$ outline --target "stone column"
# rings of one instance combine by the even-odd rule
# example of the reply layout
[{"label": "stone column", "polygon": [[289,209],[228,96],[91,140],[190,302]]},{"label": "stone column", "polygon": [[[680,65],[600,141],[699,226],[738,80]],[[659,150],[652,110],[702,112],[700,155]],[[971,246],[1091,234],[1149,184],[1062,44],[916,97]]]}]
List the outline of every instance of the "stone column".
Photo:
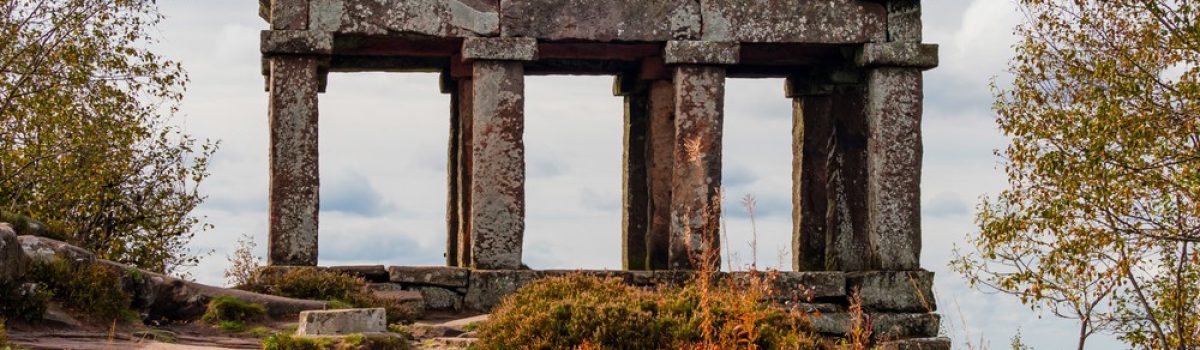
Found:
[{"label": "stone column", "polygon": [[793,220],[792,243],[792,262],[794,271],[825,271],[826,226],[827,184],[829,179],[827,168],[830,146],[833,141],[833,110],[832,85],[823,79],[812,76],[795,76],[787,78],[786,87],[786,96],[793,99],[793,137],[792,212]]},{"label": "stone column", "polygon": [[459,80],[457,85],[458,95],[456,108],[459,118],[459,127],[460,141],[458,162],[458,189],[459,193],[457,206],[459,218],[457,231],[458,237],[458,254],[459,262],[457,266],[471,267],[471,230],[472,182],[473,152],[473,87],[471,78],[464,78]]},{"label": "stone column", "polygon": [[662,270],[670,268],[669,262],[670,248],[671,197],[673,173],[675,139],[675,113],[674,86],[670,80],[656,80],[651,83],[649,94],[649,121],[647,127],[647,190],[649,194],[648,210],[649,214],[646,240],[649,270]]},{"label": "stone column", "polygon": [[461,192],[459,188],[460,156],[462,145],[461,121],[459,109],[460,99],[460,93],[455,81],[451,78],[449,72],[443,72],[440,81],[441,92],[450,95],[450,109],[447,162],[447,198],[446,202],[447,242],[445,255],[447,266],[460,266],[459,248],[460,232],[460,217],[459,209]]},{"label": "stone column", "polygon": [[524,61],[536,60],[537,44],[534,38],[467,38],[464,42],[462,53],[464,59],[473,61],[472,95],[473,147],[471,210],[471,266],[480,269],[519,269],[522,264],[521,258],[525,215],[525,166],[523,136],[524,126]]},{"label": "stone column", "polygon": [[937,66],[937,46],[914,43],[895,42],[865,44],[858,54],[857,63],[867,69],[867,92],[866,107],[868,138],[868,189],[867,193],[868,229],[872,249],[879,260],[879,267],[884,270],[916,270],[920,268],[919,261],[921,246],[920,215],[920,186],[922,153],[921,122],[923,93],[922,70]]},{"label": "stone column", "polygon": [[721,162],[725,72],[723,65],[738,63],[739,47],[737,43],[694,41],[671,41],[665,46],[664,61],[672,66],[676,112],[671,209],[671,226],[669,264],[672,269],[706,268],[716,270],[720,265],[719,233],[721,202]]},{"label": "stone column", "polygon": [[647,165],[647,144],[650,102],[648,89],[635,76],[618,76],[614,83],[614,96],[624,96],[624,118],[622,196],[622,264],[624,270],[648,270],[647,232],[649,221],[649,201]]},{"label": "stone column", "polygon": [[270,71],[269,84],[270,144],[269,251],[268,264],[274,266],[313,266],[317,265],[318,245],[319,184],[318,151],[318,117],[317,98],[319,81],[318,72],[319,59],[308,57],[276,57],[270,59]]}]

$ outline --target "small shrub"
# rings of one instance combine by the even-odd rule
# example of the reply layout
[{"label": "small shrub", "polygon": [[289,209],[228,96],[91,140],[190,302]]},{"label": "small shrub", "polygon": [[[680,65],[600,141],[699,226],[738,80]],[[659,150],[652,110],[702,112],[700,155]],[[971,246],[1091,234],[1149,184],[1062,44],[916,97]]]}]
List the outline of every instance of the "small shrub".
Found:
[{"label": "small shrub", "polygon": [[106,266],[91,264],[74,264],[64,260],[58,259],[51,262],[35,262],[32,266],[29,278],[44,284],[55,300],[70,308],[81,311],[89,315],[112,320],[129,320],[138,316],[130,309],[132,297],[123,290],[123,275]]},{"label": "small shrub", "polygon": [[231,266],[223,273],[229,283],[234,286],[241,286],[253,284],[255,272],[263,266],[262,259],[254,254],[255,243],[252,236],[245,234],[237,241],[237,247],[232,256],[227,256]]},{"label": "small shrub", "polygon": [[0,284],[0,317],[29,321],[37,321],[42,318],[53,295],[43,284],[29,284],[30,288],[17,284],[8,285]]},{"label": "small shrub", "polygon": [[302,299],[331,301],[330,308],[346,308],[355,307],[362,308],[381,307],[387,309],[388,323],[409,322],[416,318],[416,312],[409,306],[375,297],[368,289],[365,280],[349,275],[312,268],[294,268],[280,274],[259,274],[248,284],[239,286],[240,289],[266,294]]},{"label": "small shrub", "polygon": [[217,328],[224,332],[233,333],[239,333],[245,331],[247,328],[244,322],[238,321],[227,320],[223,321],[218,321]]},{"label": "small shrub", "polygon": [[221,323],[225,321],[243,322],[250,321],[256,321],[265,317],[267,311],[266,307],[260,304],[253,303],[230,297],[216,297],[209,302],[206,312],[201,319],[210,323]]},{"label": "small shrub", "polygon": [[317,338],[299,337],[284,333],[279,333],[270,336],[263,340],[262,345],[262,350],[330,350],[335,342],[330,338]]}]

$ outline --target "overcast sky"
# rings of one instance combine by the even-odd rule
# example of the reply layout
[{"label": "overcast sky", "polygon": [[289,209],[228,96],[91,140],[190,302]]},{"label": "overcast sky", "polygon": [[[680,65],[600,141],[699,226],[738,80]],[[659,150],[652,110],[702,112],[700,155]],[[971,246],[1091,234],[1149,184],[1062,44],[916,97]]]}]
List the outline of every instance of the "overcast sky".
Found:
[{"label": "overcast sky", "polygon": [[[1019,329],[1027,343],[1041,350],[1074,347],[1074,323],[1036,314],[1010,297],[974,291],[946,267],[955,246],[966,248],[965,236],[974,231],[972,216],[979,198],[999,192],[1006,182],[994,150],[1006,144],[994,125],[989,81],[1006,84],[1005,66],[1015,40],[1011,28],[1021,19],[1010,0],[924,0],[924,41],[941,45],[941,66],[925,74],[923,205],[923,267],[937,272],[936,287],[939,310],[946,319],[944,329],[959,347],[985,339],[994,348],[1005,348]],[[444,265],[446,168],[449,98],[439,92],[436,74],[330,74],[327,93],[320,96],[321,215],[319,264]],[[195,238],[192,249],[213,253],[190,272],[201,282],[223,284],[223,273],[239,235],[252,235],[264,257],[267,231],[267,100],[260,71],[259,32],[268,27],[257,15],[257,0],[166,0],[158,2],[167,18],[161,25],[160,52],[182,63],[192,78],[182,108],[186,131],[202,138],[219,139],[222,147],[212,160],[212,176],[201,187],[209,199],[197,212],[217,228]],[[527,219],[524,259],[534,269],[560,268],[619,269],[622,100],[611,95],[611,77],[539,76],[526,79]],[[787,268],[790,227],[791,103],[783,95],[782,79],[732,79],[727,84],[724,149],[724,178],[728,235],[735,262],[750,263],[751,223],[738,203],[745,194],[757,197],[758,265]],[[1093,349],[1119,348],[1111,339],[1095,339]]]}]

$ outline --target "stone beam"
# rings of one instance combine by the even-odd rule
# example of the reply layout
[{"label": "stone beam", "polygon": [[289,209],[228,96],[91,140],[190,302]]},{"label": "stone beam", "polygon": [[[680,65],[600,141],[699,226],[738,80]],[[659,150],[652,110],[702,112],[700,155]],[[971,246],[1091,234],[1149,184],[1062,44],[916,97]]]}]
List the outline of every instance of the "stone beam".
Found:
[{"label": "stone beam", "polygon": [[718,269],[720,260],[719,241],[722,134],[724,101],[725,69],[719,66],[682,65],[674,67],[675,123],[675,139],[671,199],[670,269],[692,269],[705,264],[709,268]]},{"label": "stone beam", "polygon": [[802,1],[764,1],[748,2],[744,0],[700,0],[703,26],[702,40],[744,42],[789,42],[835,44],[875,42],[886,41],[887,14],[884,5],[867,1],[852,0]]},{"label": "stone beam", "polygon": [[872,247],[879,260],[880,267],[885,270],[918,270],[921,245],[920,216],[920,182],[923,147],[921,133],[923,87],[921,70],[917,68],[876,68],[867,72],[867,86],[868,174],[867,212],[869,217],[868,228]]},{"label": "stone beam", "polygon": [[269,241],[268,265],[313,266],[317,265],[318,243],[319,186],[318,149],[318,110],[317,104],[319,59],[307,57],[278,57],[270,59],[269,95],[270,152]]},{"label": "stone beam", "polygon": [[344,34],[383,35],[415,35],[439,37],[459,37],[494,36],[499,34],[499,15],[495,6],[487,1],[463,0],[287,0],[310,2],[309,20],[313,29]]},{"label": "stone beam", "polygon": [[[473,135],[471,214],[471,267],[482,269],[520,269],[521,258],[525,221],[525,163],[523,138],[524,128],[524,71],[522,62],[510,61],[479,60],[473,63],[472,100]],[[464,58],[469,52],[464,49]],[[504,54],[497,54],[503,57],[510,57]]]},{"label": "stone beam", "polygon": [[598,0],[502,0],[501,5],[501,34],[507,37],[528,37],[554,41],[571,40],[581,40],[605,42],[617,41],[640,42],[698,39],[701,30],[700,5],[695,1]]}]

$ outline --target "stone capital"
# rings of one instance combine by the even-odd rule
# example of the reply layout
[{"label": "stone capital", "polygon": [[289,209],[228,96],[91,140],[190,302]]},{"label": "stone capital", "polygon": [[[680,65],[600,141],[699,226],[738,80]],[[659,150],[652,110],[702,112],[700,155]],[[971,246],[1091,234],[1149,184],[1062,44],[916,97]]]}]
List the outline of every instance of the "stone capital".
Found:
[{"label": "stone capital", "polygon": [[896,42],[864,44],[856,54],[855,61],[857,65],[865,67],[907,67],[925,69],[932,69],[938,65],[938,45],[932,44]]},{"label": "stone capital", "polygon": [[668,41],[664,50],[664,59],[666,64],[695,64],[726,65],[737,64],[740,60],[740,44],[736,42],[696,41]]},{"label": "stone capital", "polygon": [[538,57],[538,44],[536,39],[523,37],[473,37],[463,39],[462,60],[469,60],[535,61]]},{"label": "stone capital", "polygon": [[261,34],[261,53],[268,55],[286,54],[309,55],[329,55],[333,53],[333,34],[328,32],[304,30],[263,30]]}]

